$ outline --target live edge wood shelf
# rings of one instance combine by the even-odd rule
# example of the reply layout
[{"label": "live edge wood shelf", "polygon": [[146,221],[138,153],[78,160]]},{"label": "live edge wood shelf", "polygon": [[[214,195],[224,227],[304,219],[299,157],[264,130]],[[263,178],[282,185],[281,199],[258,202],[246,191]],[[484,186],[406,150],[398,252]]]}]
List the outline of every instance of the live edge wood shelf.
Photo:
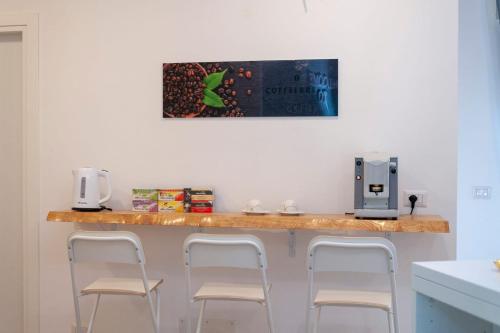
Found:
[{"label": "live edge wood shelf", "polygon": [[209,214],[187,213],[149,213],[125,211],[106,212],[50,211],[46,220],[52,222],[69,222],[99,224],[130,225],[155,225],[169,227],[222,228],[274,229],[293,230],[323,230],[356,231],[389,233],[396,232],[419,233],[449,233],[449,222],[438,216],[426,215],[402,216],[396,220],[356,219],[352,215],[330,214],[321,215],[309,214],[298,216],[281,216],[277,215],[249,216],[238,213],[215,213]]}]

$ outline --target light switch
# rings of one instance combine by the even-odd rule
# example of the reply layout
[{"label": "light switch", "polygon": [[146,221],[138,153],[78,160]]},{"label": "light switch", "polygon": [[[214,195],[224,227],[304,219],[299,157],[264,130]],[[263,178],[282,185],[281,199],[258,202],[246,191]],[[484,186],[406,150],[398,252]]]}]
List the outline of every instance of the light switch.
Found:
[{"label": "light switch", "polygon": [[492,192],[492,188],[487,186],[476,186],[474,187],[473,188],[473,198],[477,200],[490,200],[491,198]]}]

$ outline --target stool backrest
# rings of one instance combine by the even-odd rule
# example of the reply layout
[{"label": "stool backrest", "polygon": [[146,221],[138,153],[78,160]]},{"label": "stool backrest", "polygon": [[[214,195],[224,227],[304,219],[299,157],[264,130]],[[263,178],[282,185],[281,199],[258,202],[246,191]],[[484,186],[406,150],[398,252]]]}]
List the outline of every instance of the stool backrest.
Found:
[{"label": "stool backrest", "polygon": [[[159,332],[159,323],[157,319],[159,316],[159,312],[154,313],[151,292],[145,268],[145,260],[144,251],[139,237],[134,233],[123,231],[78,231],[71,234],[68,238],[67,243],[73,294],[77,323],[77,332],[82,332],[81,327],[79,298],[81,294],[77,285],[75,264],[84,262],[93,263],[116,263],[135,264],[140,267],[142,280],[147,299],[150,306],[153,319],[155,323],[155,331]],[[89,332],[92,332],[91,328],[97,307],[96,303],[93,314],[90,321]]]},{"label": "stool backrest", "polygon": [[259,238],[251,235],[225,235],[203,234],[192,234],[184,241],[184,248],[185,264],[189,267],[226,267],[252,269],[267,269],[267,260],[264,246]]},{"label": "stool backrest", "polygon": [[383,273],[388,274],[395,273],[396,269],[396,252],[395,247],[392,242],[384,238],[372,237],[346,237],[324,236],[318,236],[311,241],[308,251],[308,263],[309,269],[315,272],[349,272],[372,273]]},{"label": "stool backrest", "polygon": [[337,272],[370,273],[385,274],[389,279],[391,294],[392,311],[394,318],[395,332],[399,332],[399,326],[397,318],[397,312],[396,282],[395,275],[397,267],[396,249],[393,243],[384,238],[372,237],[350,237],[318,236],[309,243],[307,263],[308,267],[308,308],[306,324],[308,328],[311,317],[311,312],[315,310],[314,301],[314,272]]},{"label": "stool backrest", "polygon": [[70,263],[87,262],[116,263],[139,264],[145,265],[145,258],[143,248],[139,237],[133,233],[124,231],[78,231],[71,234],[68,239],[68,250]]},{"label": "stool backrest", "polygon": [[184,256],[185,264],[187,304],[187,332],[191,332],[191,321],[190,319],[191,305],[194,301],[192,297],[191,268],[237,268],[259,270],[262,288],[266,304],[269,304],[269,285],[267,279],[267,259],[264,245],[260,239],[251,235],[235,235],[201,234],[197,234],[192,234],[184,241]]}]

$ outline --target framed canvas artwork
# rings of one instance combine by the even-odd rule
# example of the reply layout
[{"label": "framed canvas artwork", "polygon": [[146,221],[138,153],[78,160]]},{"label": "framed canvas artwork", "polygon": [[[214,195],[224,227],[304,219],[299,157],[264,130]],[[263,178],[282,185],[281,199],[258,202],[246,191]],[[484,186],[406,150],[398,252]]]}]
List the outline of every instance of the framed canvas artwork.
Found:
[{"label": "framed canvas artwork", "polygon": [[322,59],[320,60],[294,60],[227,62],[173,63],[163,63],[163,118],[239,117],[338,117],[338,59]]}]

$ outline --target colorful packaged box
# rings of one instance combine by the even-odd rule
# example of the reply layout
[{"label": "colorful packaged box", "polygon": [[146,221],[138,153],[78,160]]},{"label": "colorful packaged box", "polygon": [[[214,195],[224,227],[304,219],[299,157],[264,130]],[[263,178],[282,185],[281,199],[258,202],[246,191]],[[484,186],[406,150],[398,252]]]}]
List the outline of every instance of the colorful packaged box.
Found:
[{"label": "colorful packaged box", "polygon": [[213,195],[213,189],[207,188],[190,188],[190,194],[193,195]]},{"label": "colorful packaged box", "polygon": [[185,212],[202,213],[213,213],[213,202],[215,198],[212,189],[208,188],[186,188],[184,192],[185,192]]},{"label": "colorful packaged box", "polygon": [[184,212],[184,202],[182,201],[159,201],[158,204],[158,211],[161,212],[177,212],[181,213]]},{"label": "colorful packaged box", "polygon": [[213,201],[193,201],[195,200],[191,201],[191,206],[194,207],[213,207]]},{"label": "colorful packaged box", "polygon": [[184,212],[187,213],[191,212],[191,189],[189,188],[184,188]]},{"label": "colorful packaged box", "polygon": [[191,201],[191,203],[190,208],[192,213],[212,213],[213,211],[213,202],[211,201]]},{"label": "colorful packaged box", "polygon": [[158,212],[158,201],[154,200],[133,200],[132,203],[133,207],[133,211],[146,212]]},{"label": "colorful packaged box", "polygon": [[158,195],[158,200],[163,201],[184,201],[184,190],[182,189],[162,189],[164,190],[159,190]]},{"label": "colorful packaged box", "polygon": [[191,207],[191,213],[213,213],[213,208],[211,207]]},{"label": "colorful packaged box", "polygon": [[214,195],[193,195],[192,193],[191,197],[191,201],[214,201]]},{"label": "colorful packaged box", "polygon": [[158,212],[158,202],[157,204],[158,196],[158,191],[155,189],[132,189],[132,201],[133,211],[148,212]]},{"label": "colorful packaged box", "polygon": [[132,200],[148,200],[157,201],[158,199],[158,190],[156,189],[133,189],[132,192]]},{"label": "colorful packaged box", "polygon": [[133,211],[152,212],[174,212],[213,213],[213,203],[215,199],[213,190],[209,188],[190,188],[174,189],[132,189],[133,205]]}]

